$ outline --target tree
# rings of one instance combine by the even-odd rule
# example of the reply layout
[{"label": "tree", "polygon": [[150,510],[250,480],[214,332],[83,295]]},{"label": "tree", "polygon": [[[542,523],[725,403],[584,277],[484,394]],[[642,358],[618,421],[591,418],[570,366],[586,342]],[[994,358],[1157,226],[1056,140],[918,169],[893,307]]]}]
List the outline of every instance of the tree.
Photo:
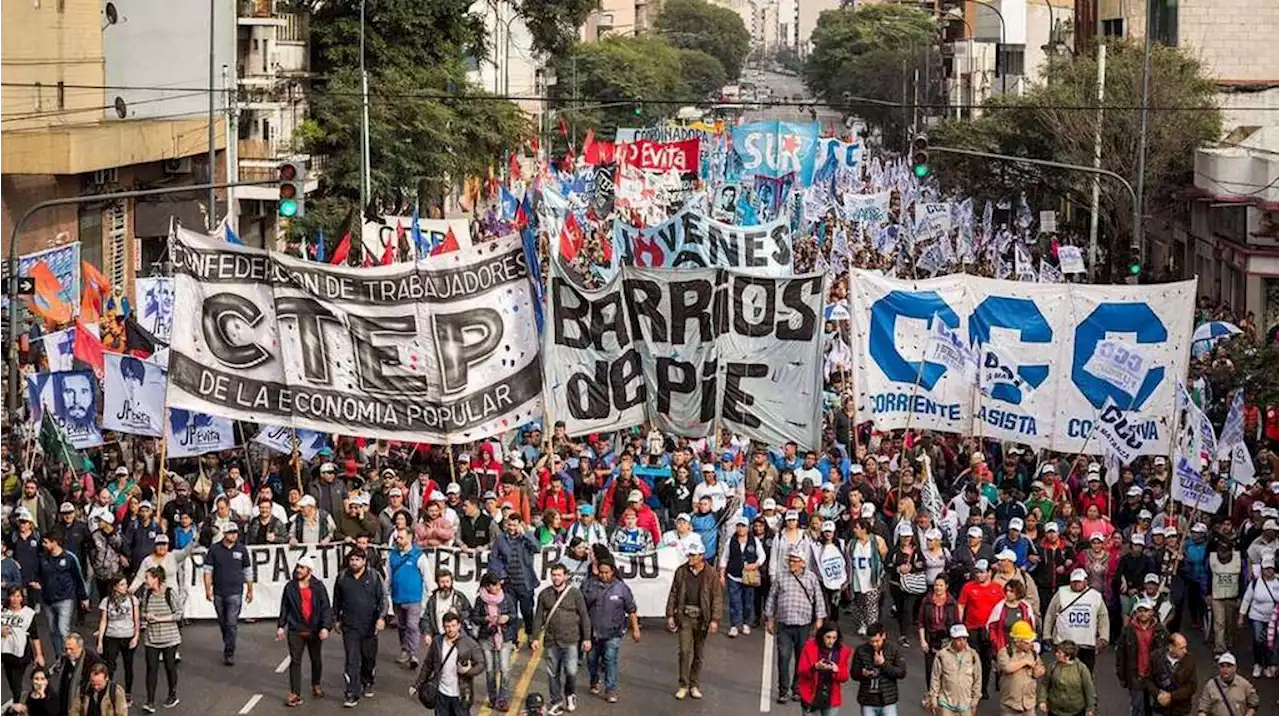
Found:
[{"label": "tree", "polygon": [[[931,134],[932,143],[1086,165],[1093,164],[1096,119],[1096,59],[1090,51],[1049,65],[1043,83],[1020,97],[999,97],[985,103],[980,121],[945,123]],[[1180,48],[1152,45],[1147,137],[1145,215],[1158,216],[1174,207],[1173,193],[1189,184],[1194,167],[1194,148],[1221,137],[1221,117],[1215,101],[1216,87],[1195,58]],[[1134,182],[1137,166],[1143,48],[1139,42],[1114,41],[1109,44],[1103,105],[1105,109],[1102,130],[1102,167]],[[1092,181],[1082,173],[1008,164],[941,154],[934,161],[944,186],[972,187],[989,196],[1011,196],[1033,186],[1082,208],[1080,234],[1088,217]],[[1113,180],[1100,181],[1100,226],[1107,237],[1127,237],[1132,230],[1132,203],[1126,190]],[[1118,243],[1126,249],[1112,252],[1114,258],[1126,255],[1128,240]]]},{"label": "tree", "polygon": [[680,49],[679,53],[681,68],[681,78],[685,88],[684,94],[697,99],[705,99],[717,93],[727,82],[727,74],[722,64],[716,57],[698,50]]},{"label": "tree", "polygon": [[750,49],[750,34],[737,12],[708,3],[704,0],[668,0],[663,6],[656,23],[659,34],[676,47],[706,52],[719,60],[730,79],[737,79]]},{"label": "tree", "polygon": [[658,37],[609,37],[599,42],[577,44],[567,56],[555,60],[555,69],[558,82],[552,90],[558,112],[576,133],[588,127],[596,128],[596,137],[603,139],[611,138],[617,126],[635,127],[654,123],[674,113],[679,103],[644,102],[645,98],[678,99],[686,93],[681,52]]},{"label": "tree", "polygon": [[805,63],[793,49],[787,46],[781,46],[774,55],[773,59],[782,69],[800,74],[804,72]]},{"label": "tree", "polygon": [[[922,77],[941,76],[938,54],[930,50],[935,39],[935,24],[930,15],[914,7],[878,3],[821,12],[811,37],[813,49],[804,65],[803,77],[810,91],[828,104],[852,113],[851,108],[871,126],[877,128],[886,139],[896,141],[912,119],[910,108],[904,107],[903,94],[918,69]],[[940,83],[923,81],[918,84],[920,104],[927,106],[941,102]]]},{"label": "tree", "polygon": [[[483,16],[471,11],[471,0],[368,0],[365,9],[365,64],[369,73],[370,207],[377,213],[406,212],[419,197],[425,184],[454,184],[466,177],[487,174],[491,165],[501,164],[505,153],[519,149],[532,134],[527,117],[513,104],[467,84],[468,57],[487,57],[489,40]],[[294,224],[309,235],[318,227],[334,234],[335,222],[360,195],[361,139],[360,17],[362,0],[308,0],[298,4],[311,13],[311,67],[317,76],[310,100],[311,116],[294,135],[300,149],[328,158],[318,194],[309,200],[308,215]],[[595,0],[523,0],[515,6],[530,29],[536,51],[562,52],[589,11],[596,6]]]}]

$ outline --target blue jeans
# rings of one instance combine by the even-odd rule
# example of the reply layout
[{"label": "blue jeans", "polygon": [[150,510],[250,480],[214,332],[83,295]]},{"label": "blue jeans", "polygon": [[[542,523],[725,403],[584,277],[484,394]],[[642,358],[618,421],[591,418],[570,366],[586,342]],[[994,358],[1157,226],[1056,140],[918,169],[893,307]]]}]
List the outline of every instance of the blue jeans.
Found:
[{"label": "blue jeans", "polygon": [[[861,716],[898,716],[897,703],[881,707],[861,705]],[[821,713],[834,715],[837,709],[827,709]]]},{"label": "blue jeans", "polygon": [[727,583],[730,623],[730,627],[740,627],[755,620],[755,587],[746,586],[739,582],[728,578]]},{"label": "blue jeans", "polygon": [[46,603],[44,606],[55,658],[62,656],[65,650],[65,637],[71,630],[76,604],[75,599]]},{"label": "blue jeans", "polygon": [[513,592],[524,628],[526,643],[534,638],[533,629],[533,625],[535,614],[535,597],[533,592],[524,593],[520,592]]},{"label": "blue jeans", "polygon": [[1267,646],[1267,623],[1259,620],[1250,620],[1253,633],[1253,655],[1255,665],[1267,667],[1276,665],[1276,657],[1272,649]]},{"label": "blue jeans", "polygon": [[[545,665],[548,676],[550,698],[549,703],[554,704],[562,702],[566,695],[576,695],[576,677],[579,665],[579,644],[564,646],[545,645]],[[563,673],[563,681],[560,680]]]},{"label": "blue jeans", "polygon": [[238,593],[233,595],[214,595],[213,603],[222,638],[224,658],[234,656],[236,645],[238,629],[238,621],[242,606],[243,595]]},{"label": "blue jeans", "polygon": [[615,692],[618,686],[619,662],[618,658],[622,636],[604,639],[593,639],[592,648],[587,655],[587,661],[590,683],[594,685],[600,682],[602,666],[605,692]]},{"label": "blue jeans", "polygon": [[512,694],[512,685],[510,681],[510,668],[514,647],[511,642],[504,642],[500,648],[494,649],[491,643],[484,645],[483,650],[486,670],[485,675],[485,681],[488,700],[494,704],[508,702]]}]

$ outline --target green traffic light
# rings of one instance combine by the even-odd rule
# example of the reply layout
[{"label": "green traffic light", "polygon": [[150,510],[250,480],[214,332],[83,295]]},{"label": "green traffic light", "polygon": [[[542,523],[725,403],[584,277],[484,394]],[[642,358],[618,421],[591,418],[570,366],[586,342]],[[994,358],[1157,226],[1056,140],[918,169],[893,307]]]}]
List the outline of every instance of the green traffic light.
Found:
[{"label": "green traffic light", "polygon": [[284,217],[289,218],[296,217],[298,210],[298,205],[296,200],[288,199],[279,200],[278,209],[278,215]]},{"label": "green traffic light", "polygon": [[1135,276],[1139,275],[1141,272],[1141,264],[1137,262],[1131,262],[1128,268],[1130,275]]},{"label": "green traffic light", "polygon": [[642,112],[642,106],[636,105],[633,109],[633,115],[637,117],[641,116]]},{"label": "green traffic light", "polygon": [[915,164],[912,168],[913,174],[920,179],[926,178],[930,172],[929,166],[925,164]]}]

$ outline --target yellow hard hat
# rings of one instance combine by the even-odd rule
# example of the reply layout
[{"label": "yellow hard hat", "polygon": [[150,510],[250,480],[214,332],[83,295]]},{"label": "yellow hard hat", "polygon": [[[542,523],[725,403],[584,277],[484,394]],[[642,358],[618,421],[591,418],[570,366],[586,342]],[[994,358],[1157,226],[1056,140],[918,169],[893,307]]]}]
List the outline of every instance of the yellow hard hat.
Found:
[{"label": "yellow hard hat", "polygon": [[1033,627],[1026,620],[1019,620],[1012,625],[1010,629],[1010,636],[1016,640],[1033,640],[1038,637]]}]

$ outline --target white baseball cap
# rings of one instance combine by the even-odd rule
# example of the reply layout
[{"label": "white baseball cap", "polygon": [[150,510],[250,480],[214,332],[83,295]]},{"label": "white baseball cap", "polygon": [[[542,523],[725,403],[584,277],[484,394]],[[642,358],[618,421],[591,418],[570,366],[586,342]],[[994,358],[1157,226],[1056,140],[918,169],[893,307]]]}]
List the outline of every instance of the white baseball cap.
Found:
[{"label": "white baseball cap", "polygon": [[1016,562],[1017,556],[1015,552],[1009,549],[1005,549],[996,555],[997,561],[1012,561]]},{"label": "white baseball cap", "polygon": [[1197,533],[1203,533],[1208,531],[1207,527],[1204,523],[1198,522],[1192,526],[1191,531]]},{"label": "white baseball cap", "polygon": [[788,509],[784,514],[784,521],[795,520],[799,520],[799,511],[792,509]]},{"label": "white baseball cap", "polygon": [[301,507],[310,506],[314,507],[317,503],[313,496],[309,495],[305,495],[299,499],[298,504]]},{"label": "white baseball cap", "polygon": [[461,494],[461,485],[455,482],[450,482],[446,487],[446,494]]},{"label": "white baseball cap", "polygon": [[977,571],[988,571],[990,567],[989,562],[985,559],[978,559],[974,564],[974,569]]},{"label": "white baseball cap", "polygon": [[828,520],[823,522],[821,526],[821,531],[824,533],[831,532],[829,533],[834,533],[836,529],[836,526],[834,522]]},{"label": "white baseball cap", "polygon": [[129,472],[128,468],[122,465],[123,466],[118,466],[115,470],[115,474],[119,476],[128,476]]},{"label": "white baseball cap", "polygon": [[[109,512],[104,512],[99,518],[100,524],[104,524],[113,525],[115,522],[115,518],[113,514]],[[25,508],[19,508],[20,511]]]},{"label": "white baseball cap", "polygon": [[1139,609],[1154,610],[1156,605],[1154,600],[1146,597],[1138,599],[1135,603],[1134,608]]},{"label": "white baseball cap", "polygon": [[1090,462],[1087,467],[1087,471],[1091,473],[1099,473],[1101,470],[1101,465],[1096,462]]},{"label": "white baseball cap", "polygon": [[19,506],[14,512],[14,517],[16,521],[22,521],[33,522],[34,520],[30,511],[27,507]]},{"label": "white baseball cap", "polygon": [[1090,542],[1097,541],[1105,541],[1105,536],[1100,532],[1095,532],[1090,535],[1089,540]]},{"label": "white baseball cap", "polygon": [[1008,529],[1021,531],[1024,527],[1024,523],[1022,519],[1018,517],[1014,517],[1009,520]]},{"label": "white baseball cap", "polygon": [[1145,546],[1146,542],[1143,536],[1139,534],[1135,533],[1130,537],[1130,543],[1134,545],[1138,545]]},{"label": "white baseball cap", "polygon": [[1047,532],[1054,532],[1056,533],[1060,531],[1060,529],[1057,523],[1052,521],[1045,524],[1044,530]]},{"label": "white baseball cap", "polygon": [[632,489],[628,494],[627,502],[641,502],[644,500],[644,496],[642,492],[637,489]]},{"label": "white baseball cap", "polygon": [[1130,497],[1139,497],[1143,494],[1143,490],[1140,486],[1134,485],[1129,488],[1126,494]]},{"label": "white baseball cap", "polygon": [[1142,509],[1138,514],[1138,519],[1143,520],[1151,520],[1153,517],[1152,513],[1146,509]]},{"label": "white baseball cap", "polygon": [[895,530],[896,536],[913,536],[913,527],[908,523],[903,522],[899,524]]},{"label": "white baseball cap", "polygon": [[768,498],[763,501],[762,506],[762,510],[777,510],[777,505],[776,500],[772,498]]},{"label": "white baseball cap", "polygon": [[1070,573],[1069,580],[1073,582],[1078,581],[1088,581],[1088,572],[1082,568],[1076,568]]},{"label": "white baseball cap", "polygon": [[705,554],[705,548],[701,540],[691,540],[684,548],[686,555],[701,555]]},{"label": "white baseball cap", "polygon": [[676,515],[676,521],[680,521],[691,522],[691,518],[689,514],[683,512]]},{"label": "white baseball cap", "polygon": [[299,558],[295,564],[295,568],[304,567],[311,571],[314,571],[314,562],[310,556],[304,556]]},{"label": "white baseball cap", "polygon": [[1162,456],[1156,456],[1153,461],[1153,465],[1157,467],[1161,466],[1165,466],[1167,463],[1166,458]]},{"label": "white baseball cap", "polygon": [[874,517],[876,508],[874,504],[870,503],[864,503],[860,509],[860,516],[863,518],[870,518]]},{"label": "white baseball cap", "polygon": [[1155,573],[1147,573],[1144,577],[1144,584],[1149,583],[1154,583],[1158,584],[1160,581],[1160,577]]},{"label": "white baseball cap", "polygon": [[925,536],[926,540],[939,540],[943,538],[943,535],[940,529],[936,528],[930,528],[925,532]]},{"label": "white baseball cap", "polygon": [[969,632],[963,623],[952,624],[949,630],[949,634],[952,639],[965,638],[969,638]]},{"label": "white baseball cap", "polygon": [[429,496],[429,502],[444,501],[446,500],[445,494],[437,489],[432,491]]},{"label": "white baseball cap", "polygon": [[979,538],[983,537],[983,531],[981,527],[976,526],[972,526],[967,529],[966,533],[968,537],[972,537]]},{"label": "white baseball cap", "polygon": [[1264,522],[1262,530],[1280,530],[1280,524],[1274,519],[1269,519]]},{"label": "white baseball cap", "polygon": [[1224,652],[1215,659],[1219,665],[1225,664],[1234,665],[1238,664],[1236,658],[1231,652]]}]

